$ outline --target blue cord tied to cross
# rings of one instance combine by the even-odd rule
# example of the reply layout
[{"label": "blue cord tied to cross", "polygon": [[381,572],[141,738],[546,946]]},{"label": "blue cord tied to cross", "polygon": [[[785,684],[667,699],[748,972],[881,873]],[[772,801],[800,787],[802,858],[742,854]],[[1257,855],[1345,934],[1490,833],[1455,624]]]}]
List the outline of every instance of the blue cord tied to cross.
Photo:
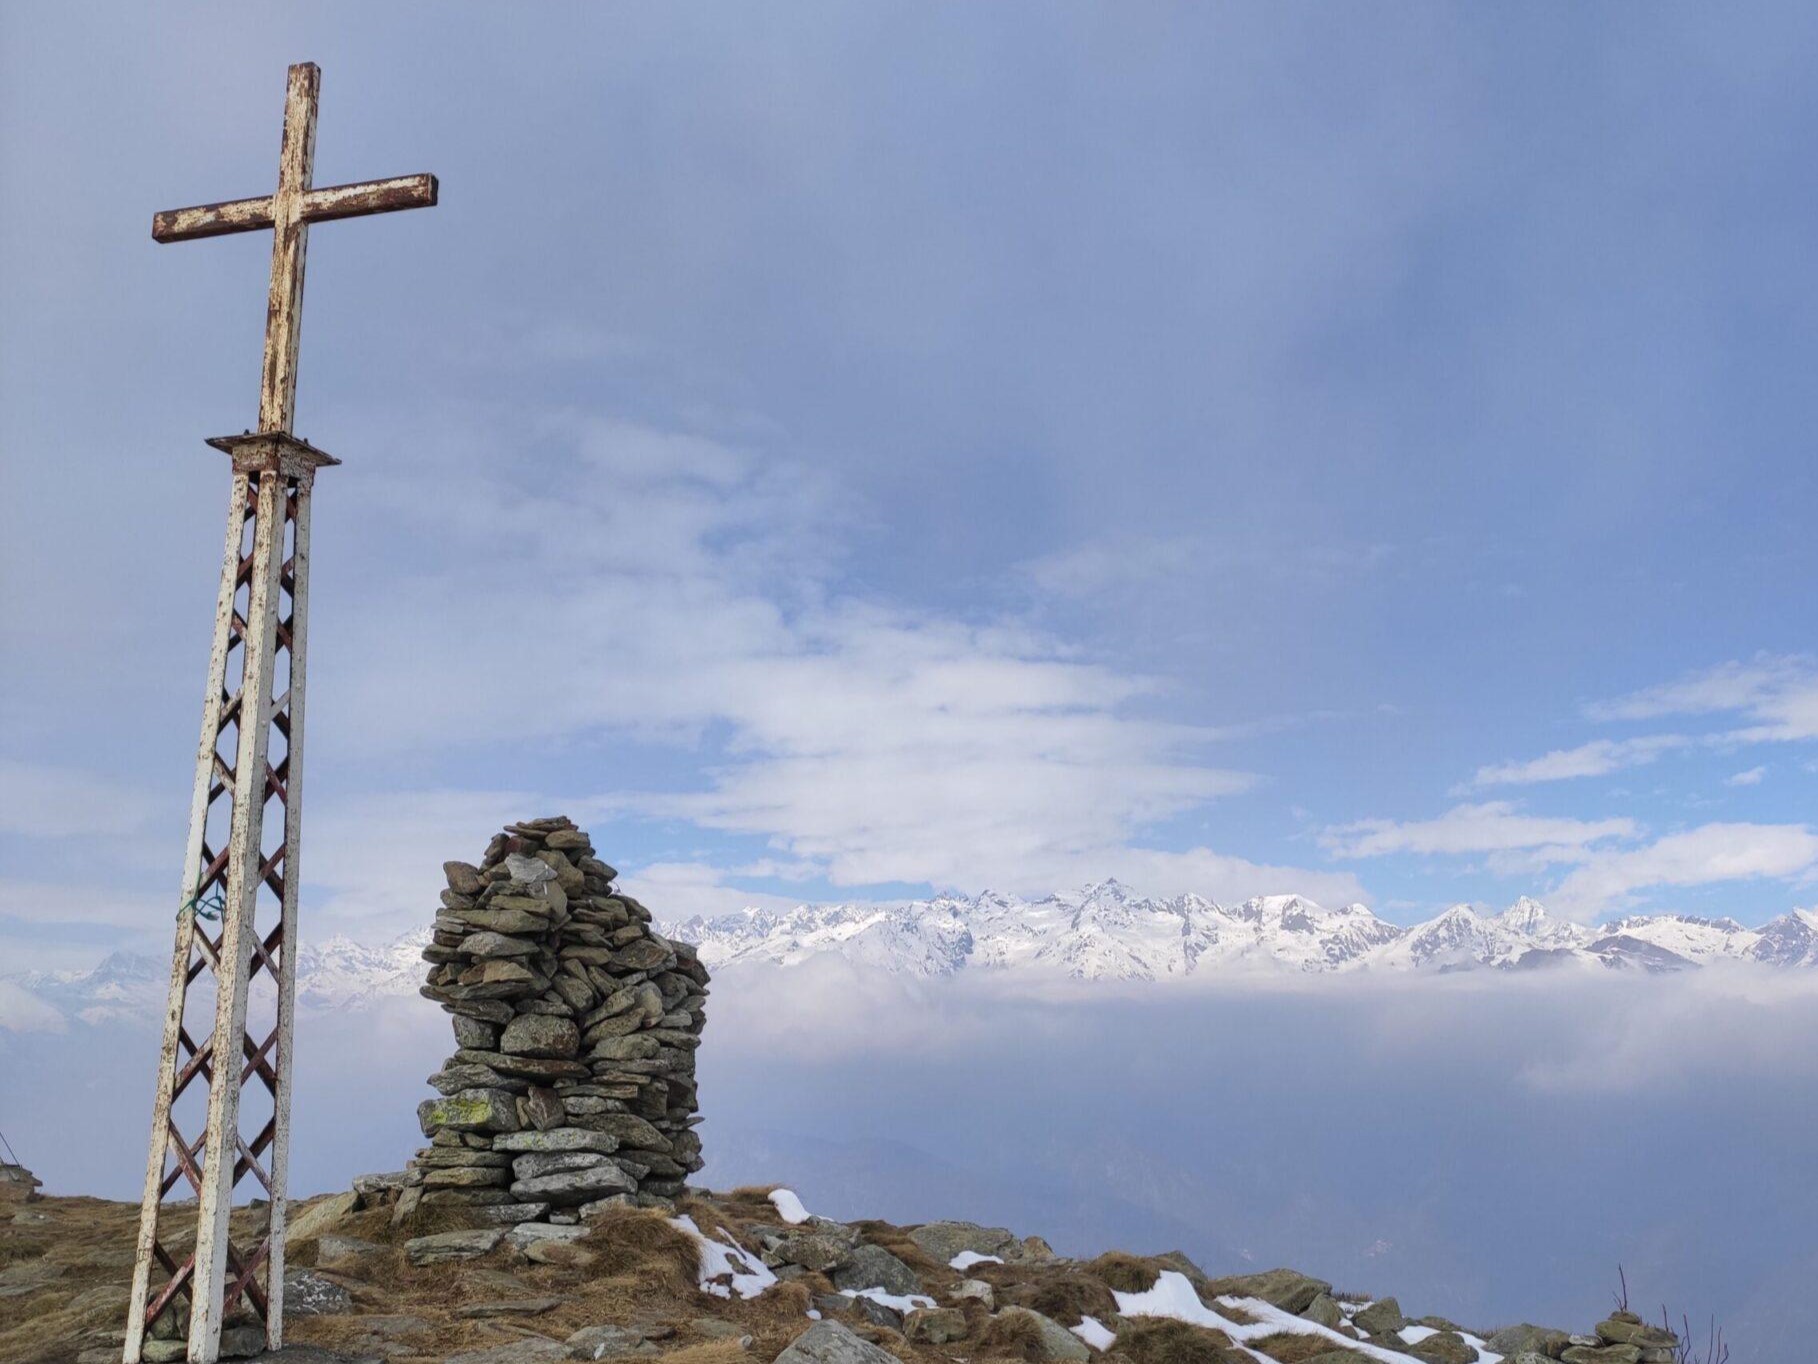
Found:
[{"label": "blue cord tied to cross", "polygon": [[178,918],[186,911],[192,911],[196,917],[212,921],[220,921],[225,908],[225,896],[219,889],[207,895],[202,894],[206,881],[198,882],[195,893],[179,908]]}]

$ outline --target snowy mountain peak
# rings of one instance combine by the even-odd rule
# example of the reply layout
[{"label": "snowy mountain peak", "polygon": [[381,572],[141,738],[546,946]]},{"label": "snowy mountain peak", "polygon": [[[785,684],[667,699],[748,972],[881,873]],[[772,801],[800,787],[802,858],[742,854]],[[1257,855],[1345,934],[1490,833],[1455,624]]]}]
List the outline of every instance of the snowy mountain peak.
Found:
[{"label": "snowy mountain peak", "polygon": [[[1732,920],[1680,915],[1632,916],[1595,930],[1555,917],[1529,898],[1493,915],[1461,903],[1412,928],[1389,924],[1358,903],[1333,910],[1297,895],[1269,895],[1227,906],[1191,893],[1168,898],[1149,898],[1120,882],[1108,880],[1034,900],[999,892],[892,903],[803,904],[783,911],[755,908],[668,924],[662,932],[696,944],[703,960],[715,970],[758,964],[791,967],[825,955],[897,975],[933,979],[980,971],[1042,973],[1085,980],[1146,981],[1260,973],[1528,970],[1553,966],[1659,971],[1687,969],[1719,961],[1818,970],[1818,911],[1798,908],[1753,931]],[[298,956],[298,1003],[310,1008],[341,1009],[416,995],[430,929],[426,926],[381,947],[338,936],[303,945]],[[120,951],[86,972],[27,973],[10,979],[63,1015],[93,1023],[153,1017],[161,1009],[169,961]]]}]

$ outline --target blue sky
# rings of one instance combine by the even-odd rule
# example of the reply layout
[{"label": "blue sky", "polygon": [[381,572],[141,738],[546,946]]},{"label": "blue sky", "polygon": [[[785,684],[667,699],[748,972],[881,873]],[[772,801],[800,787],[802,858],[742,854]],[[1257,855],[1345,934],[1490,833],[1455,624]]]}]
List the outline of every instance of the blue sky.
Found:
[{"label": "blue sky", "polygon": [[1818,94],[1809,78],[1818,18],[1802,6],[1247,6],[385,7],[190,6],[181,21],[132,7],[10,6],[0,23],[0,379],[0,950],[19,965],[80,966],[110,946],[165,947],[179,857],[227,478],[201,440],[252,419],[268,242],[255,236],[156,248],[151,211],[269,188],[287,62],[323,65],[318,182],[435,170],[438,209],[319,228],[312,238],[297,429],[347,462],[324,475],[317,504],[305,878],[314,931],[382,939],[424,920],[441,859],[476,852],[501,818],[570,811],[660,913],[991,887],[1035,892],[1111,875],[1152,891],[1362,898],[1393,920],[1531,893],[1582,919],[1675,908],[1758,921],[1818,898],[1818,695],[1813,574]]}]

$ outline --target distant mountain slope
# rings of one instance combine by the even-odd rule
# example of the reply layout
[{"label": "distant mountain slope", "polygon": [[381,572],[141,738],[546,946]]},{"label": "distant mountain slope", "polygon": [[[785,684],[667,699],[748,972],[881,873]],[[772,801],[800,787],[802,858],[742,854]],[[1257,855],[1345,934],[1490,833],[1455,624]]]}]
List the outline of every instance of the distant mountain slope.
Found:
[{"label": "distant mountain slope", "polygon": [[[1043,973],[1090,981],[1160,981],[1225,974],[1528,970],[1556,967],[1681,970],[1723,961],[1818,970],[1818,912],[1797,909],[1755,930],[1729,920],[1676,915],[1632,916],[1595,929],[1557,918],[1529,898],[1494,916],[1461,904],[1410,928],[1389,924],[1358,903],[1333,910],[1294,895],[1258,897],[1227,907],[1194,894],[1155,900],[1110,880],[1035,900],[996,893],[885,904],[802,905],[782,913],[758,909],[661,925],[669,936],[695,943],[711,969],[759,963],[789,967],[826,954],[895,975],[933,980],[968,972]],[[366,946],[340,936],[304,946],[299,955],[298,997],[304,1008],[347,1009],[417,993],[428,926],[382,946]],[[93,1023],[152,1016],[162,1009],[168,961],[118,952],[87,972],[29,973],[6,978],[70,1019]]]}]

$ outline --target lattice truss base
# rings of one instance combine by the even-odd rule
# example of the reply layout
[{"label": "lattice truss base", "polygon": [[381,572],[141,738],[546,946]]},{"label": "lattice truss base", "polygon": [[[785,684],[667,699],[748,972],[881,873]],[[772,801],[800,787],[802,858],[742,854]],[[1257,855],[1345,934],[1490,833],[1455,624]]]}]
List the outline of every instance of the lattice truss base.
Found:
[{"label": "lattice truss base", "polygon": [[[270,1348],[281,1346],[283,1263],[302,739],[310,499],[315,468],[337,461],[286,435],[250,435],[210,441],[234,456],[235,469],[191,814],[124,1360],[137,1364],[147,1338],[186,1339],[188,1360],[215,1360],[223,1323],[262,1327]],[[227,1225],[235,1189],[248,1174],[263,1206]]]}]

